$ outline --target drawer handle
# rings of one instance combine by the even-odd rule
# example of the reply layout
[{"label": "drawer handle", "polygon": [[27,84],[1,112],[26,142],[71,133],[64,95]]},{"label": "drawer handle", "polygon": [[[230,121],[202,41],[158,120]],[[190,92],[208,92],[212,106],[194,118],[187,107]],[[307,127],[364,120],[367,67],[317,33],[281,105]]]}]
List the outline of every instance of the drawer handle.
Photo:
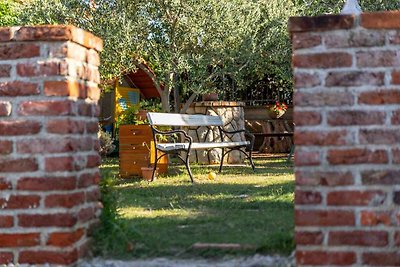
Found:
[{"label": "drawer handle", "polygon": [[134,130],[130,130],[132,131],[132,135],[136,135],[137,133],[138,132]]},{"label": "drawer handle", "polygon": [[132,146],[132,150],[135,150],[137,148],[134,146]]},{"label": "drawer handle", "polygon": [[133,161],[134,166],[136,163],[136,161]]}]

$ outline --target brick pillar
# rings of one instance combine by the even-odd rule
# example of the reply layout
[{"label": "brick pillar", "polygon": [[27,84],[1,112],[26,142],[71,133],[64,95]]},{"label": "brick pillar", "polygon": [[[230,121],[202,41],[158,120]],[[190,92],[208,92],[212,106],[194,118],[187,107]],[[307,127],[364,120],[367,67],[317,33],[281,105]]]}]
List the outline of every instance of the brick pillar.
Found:
[{"label": "brick pillar", "polygon": [[352,266],[400,266],[400,104],[400,12],[383,12],[379,13],[364,13],[360,17],[335,15],[316,17],[292,17],[289,22],[293,46],[293,64],[295,80],[295,102],[294,119],[296,124],[295,137],[296,148],[295,169],[296,182],[295,203],[295,237],[297,245],[296,257],[298,266],[333,265]]},{"label": "brick pillar", "polygon": [[22,27],[0,28],[0,264],[39,264],[72,265],[85,255],[88,245],[91,226],[96,223],[100,211],[98,203],[99,195],[98,181],[100,176],[98,168],[99,162],[97,132],[98,128],[97,109],[99,74],[98,70],[99,60],[98,52],[102,50],[102,40],[87,32],[70,26],[42,26],[38,27]]}]

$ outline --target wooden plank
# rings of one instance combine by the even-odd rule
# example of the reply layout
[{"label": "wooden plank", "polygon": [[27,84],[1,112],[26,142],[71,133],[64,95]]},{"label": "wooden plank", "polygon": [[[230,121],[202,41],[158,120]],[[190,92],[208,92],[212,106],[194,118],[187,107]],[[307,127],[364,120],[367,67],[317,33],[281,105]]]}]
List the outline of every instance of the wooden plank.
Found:
[{"label": "wooden plank", "polygon": [[178,114],[174,113],[157,113],[149,112],[147,115],[150,125],[169,126],[223,126],[222,120],[219,116],[197,115]]}]

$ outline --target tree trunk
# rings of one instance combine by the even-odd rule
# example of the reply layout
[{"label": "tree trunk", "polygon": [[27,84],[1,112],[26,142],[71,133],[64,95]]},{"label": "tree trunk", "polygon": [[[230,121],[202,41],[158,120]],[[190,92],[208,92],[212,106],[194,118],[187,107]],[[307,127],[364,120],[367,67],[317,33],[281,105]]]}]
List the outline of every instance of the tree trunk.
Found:
[{"label": "tree trunk", "polygon": [[168,113],[170,112],[170,106],[169,91],[166,87],[162,92],[161,97],[162,111]]}]

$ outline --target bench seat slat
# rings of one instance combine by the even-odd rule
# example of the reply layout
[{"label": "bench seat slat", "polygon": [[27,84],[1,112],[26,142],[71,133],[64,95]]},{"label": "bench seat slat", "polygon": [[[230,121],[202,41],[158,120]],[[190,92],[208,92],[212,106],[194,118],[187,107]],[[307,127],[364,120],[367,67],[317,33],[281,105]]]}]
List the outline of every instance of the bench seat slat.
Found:
[{"label": "bench seat slat", "polygon": [[159,113],[149,112],[147,115],[150,125],[169,126],[223,126],[223,121],[219,116],[199,115],[178,114],[176,113]]},{"label": "bench seat slat", "polygon": [[[191,149],[199,149],[218,148],[223,148],[232,147],[245,146],[250,144],[250,142],[248,141],[238,141],[236,142],[225,142],[205,143],[192,143]],[[165,151],[170,151],[182,149],[188,149],[189,143],[160,143],[162,144],[157,144],[157,148],[160,150]]]}]

